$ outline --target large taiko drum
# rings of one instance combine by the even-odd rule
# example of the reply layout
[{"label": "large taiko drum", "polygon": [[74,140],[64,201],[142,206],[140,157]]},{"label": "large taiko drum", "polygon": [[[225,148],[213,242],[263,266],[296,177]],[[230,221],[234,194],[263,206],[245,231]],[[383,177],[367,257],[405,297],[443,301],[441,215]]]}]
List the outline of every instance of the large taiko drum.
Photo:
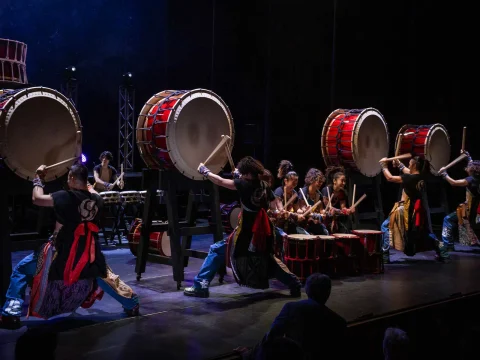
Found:
[{"label": "large taiko drum", "polygon": [[364,273],[372,273],[377,274],[384,273],[384,267],[382,249],[382,231],[365,229],[358,229],[356,230],[352,230],[352,233],[360,238],[359,247],[357,248],[360,270]]},{"label": "large taiko drum", "polygon": [[[149,247],[148,252],[150,253],[157,254],[168,257],[171,256],[171,252],[170,239],[166,231],[164,232],[151,232],[149,235]],[[142,223],[142,219],[136,218],[132,223],[127,237],[130,249],[133,255],[137,257],[137,251],[140,240]]]},{"label": "large taiko drum", "polygon": [[[56,90],[43,87],[33,87],[17,90],[0,90],[0,157],[4,159],[6,165],[17,175],[28,180],[34,178],[38,166],[44,164],[48,166],[74,157],[80,158],[82,149],[82,129],[80,119],[75,108],[67,98]],[[76,160],[72,160],[60,166],[56,166],[48,170],[45,180],[50,181],[64,175]]]},{"label": "large taiko drum", "polygon": [[338,109],[332,112],[327,119],[323,127],[321,142],[322,155],[327,166],[343,166],[354,169],[368,177],[373,177],[377,175],[381,172],[381,168],[377,160],[388,156],[389,146],[389,137],[387,125],[382,114],[377,110],[373,108],[366,108],[364,109]]},{"label": "large taiko drum", "polygon": [[399,154],[411,153],[414,156],[419,156],[429,161],[431,165],[431,173],[438,176],[438,170],[449,163],[450,159],[450,144],[448,132],[442,124],[437,123],[430,125],[404,125],[399,131],[396,138],[396,145],[395,152]]},{"label": "large taiko drum", "polygon": [[[136,135],[137,143],[141,156],[147,166],[153,169],[176,169],[184,175],[194,180],[204,180],[204,178],[197,170],[199,163],[205,161],[221,141],[221,135],[228,135],[231,139],[230,151],[233,146],[234,136],[234,127],[231,113],[224,101],[212,91],[203,89],[181,91],[165,90],[151,97],[143,107],[138,118]],[[218,173],[226,164],[228,160],[226,151],[220,151],[208,162],[208,168],[214,173]]]},{"label": "large taiko drum", "polygon": [[323,241],[321,241],[320,237],[315,235],[297,234],[289,234],[284,239],[284,259],[285,263],[291,272],[295,274],[299,279],[300,281],[305,282],[309,275],[318,272],[319,266],[320,254],[322,249]]},{"label": "large taiko drum", "polygon": [[27,84],[26,64],[27,46],[26,44],[18,41],[0,38],[0,82],[6,82],[22,84]]}]

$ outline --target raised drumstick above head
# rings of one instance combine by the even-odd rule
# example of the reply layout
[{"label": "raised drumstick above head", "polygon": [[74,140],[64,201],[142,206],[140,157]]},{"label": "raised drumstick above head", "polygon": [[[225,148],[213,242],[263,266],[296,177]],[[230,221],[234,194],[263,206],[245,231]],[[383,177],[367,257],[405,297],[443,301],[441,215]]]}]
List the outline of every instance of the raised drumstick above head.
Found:
[{"label": "raised drumstick above head", "polygon": [[205,165],[214,157],[224,145],[227,141],[231,139],[228,135],[221,135],[221,140],[217,146],[209,156],[203,163]]},{"label": "raised drumstick above head", "polygon": [[462,144],[461,152],[463,153],[465,151],[466,135],[466,129],[468,128],[464,127],[463,129]]},{"label": "raised drumstick above head", "polygon": [[46,166],[45,169],[46,170],[59,166],[72,161],[79,159],[79,157],[74,157],[67,159],[52,165]]}]

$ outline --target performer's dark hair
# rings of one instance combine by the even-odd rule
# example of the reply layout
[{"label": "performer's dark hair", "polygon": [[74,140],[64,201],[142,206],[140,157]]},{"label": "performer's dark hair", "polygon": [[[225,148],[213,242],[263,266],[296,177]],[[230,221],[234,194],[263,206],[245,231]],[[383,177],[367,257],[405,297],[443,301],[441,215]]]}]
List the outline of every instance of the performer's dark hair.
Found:
[{"label": "performer's dark hair", "polygon": [[70,175],[74,177],[77,180],[85,184],[87,183],[88,179],[88,168],[82,164],[74,164],[70,169]]},{"label": "performer's dark hair", "polygon": [[476,160],[469,162],[467,166],[468,171],[470,172],[473,177],[478,178],[480,179],[480,161]]},{"label": "performer's dark hair", "polygon": [[310,168],[307,173],[304,181],[307,186],[311,185],[314,182],[318,180],[322,181],[320,182],[325,182],[325,177],[323,173],[318,169],[314,168]]},{"label": "performer's dark hair", "polygon": [[297,178],[299,177],[297,173],[294,171],[289,171],[283,178],[283,182],[285,182],[285,180],[291,180],[293,178]]},{"label": "performer's dark hair", "polygon": [[263,174],[259,175],[259,179],[265,181],[271,189],[273,187],[274,183],[274,178],[271,172],[267,169],[265,169]]},{"label": "performer's dark hair", "polygon": [[416,167],[420,174],[424,176],[426,176],[430,171],[431,165],[429,161],[420,156],[414,156],[412,159],[415,161]]},{"label": "performer's dark hair", "polygon": [[330,277],[324,274],[320,273],[314,273],[307,278],[305,286],[305,291],[308,297],[321,304],[325,304],[329,297],[331,292],[331,281]]},{"label": "performer's dark hair", "polygon": [[254,177],[258,177],[263,174],[264,174],[265,170],[263,164],[259,161],[250,156],[246,156],[239,161],[237,167],[238,171],[243,175],[251,174]]},{"label": "performer's dark hair", "polygon": [[329,185],[333,184],[334,180],[335,180],[342,176],[345,176],[345,170],[343,166],[331,166],[326,169],[326,176],[328,184]]},{"label": "performer's dark hair", "polygon": [[105,158],[110,161],[114,160],[113,159],[113,156],[111,152],[107,151],[105,151],[100,154],[99,160],[102,161],[103,158]]},{"label": "performer's dark hair", "polygon": [[287,173],[291,172],[294,168],[292,163],[290,161],[286,160],[281,160],[278,167],[278,175],[277,175],[279,179],[283,180]]}]

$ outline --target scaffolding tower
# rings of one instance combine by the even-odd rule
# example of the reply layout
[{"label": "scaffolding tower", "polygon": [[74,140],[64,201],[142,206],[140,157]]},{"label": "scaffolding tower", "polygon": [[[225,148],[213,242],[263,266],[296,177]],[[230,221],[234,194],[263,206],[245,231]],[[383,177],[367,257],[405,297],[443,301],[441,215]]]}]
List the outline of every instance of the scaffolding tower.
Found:
[{"label": "scaffolding tower", "polygon": [[118,151],[118,168],[121,168],[122,164],[124,171],[132,171],[134,164],[134,152],[135,136],[134,113],[135,103],[134,105],[135,90],[132,84],[128,83],[125,83],[119,86],[119,133],[118,144],[119,142]]},{"label": "scaffolding tower", "polygon": [[78,111],[78,83],[76,73],[76,69],[73,65],[65,69],[64,74],[64,81],[61,85],[60,92],[67,97],[74,106]]}]

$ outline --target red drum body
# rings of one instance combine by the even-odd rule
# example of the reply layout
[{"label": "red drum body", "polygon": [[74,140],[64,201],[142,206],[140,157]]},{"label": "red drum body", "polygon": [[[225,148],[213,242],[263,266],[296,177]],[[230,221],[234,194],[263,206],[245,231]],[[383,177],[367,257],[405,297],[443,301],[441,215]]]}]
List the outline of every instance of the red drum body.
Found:
[{"label": "red drum body", "polygon": [[322,154],[327,167],[339,165],[353,169],[368,177],[373,177],[379,174],[382,170],[377,160],[388,156],[389,146],[389,139],[387,125],[381,113],[377,110],[372,108],[347,110],[345,109],[338,109],[331,113],[324,124],[321,142]]},{"label": "red drum body", "polygon": [[450,159],[450,144],[448,132],[443,125],[438,123],[430,125],[404,125],[399,131],[396,138],[396,146],[395,153],[401,154],[410,153],[414,156],[419,156],[429,161],[431,165],[431,173],[438,176],[438,170],[449,163]]},{"label": "red drum body", "polygon": [[352,230],[352,233],[356,235],[360,238],[358,255],[360,270],[364,273],[371,273],[375,274],[384,273],[384,266],[382,252],[382,231],[370,230]]},{"label": "red drum body", "polygon": [[[137,144],[142,158],[148,167],[154,169],[176,169],[189,178],[196,180],[204,180],[204,178],[197,170],[199,163],[204,162],[213,151],[221,140],[221,135],[227,135],[231,137],[230,151],[233,147],[234,135],[234,128],[231,114],[227,106],[220,97],[211,91],[203,89],[197,89],[188,91],[180,91],[168,90],[160,92],[149,99],[142,109],[138,119],[136,132]],[[214,173],[218,173],[226,164],[228,160],[226,151],[219,151],[208,163],[209,169]]]},{"label": "red drum body", "polygon": [[354,234],[340,233],[336,233],[332,235],[335,237],[334,255],[335,261],[335,273],[341,275],[354,274],[358,272],[358,250],[360,237]]},{"label": "red drum body", "polygon": [[8,82],[22,84],[27,84],[26,63],[27,45],[18,41],[6,39],[0,39],[0,82]]},{"label": "red drum body", "polygon": [[321,250],[321,241],[319,237],[320,236],[299,234],[289,234],[284,239],[284,260],[286,265],[292,273],[293,273],[303,282],[313,273],[318,272],[318,268]]},{"label": "red drum body", "polygon": [[[225,233],[228,234],[232,233],[235,228],[237,227],[241,210],[241,205],[236,201],[230,204],[220,204],[220,209],[222,221],[223,228]],[[210,216],[209,220],[211,225],[211,218]]]},{"label": "red drum body", "polygon": [[[150,253],[157,254],[168,257],[172,255],[171,254],[170,239],[166,232],[151,232],[149,238],[149,247],[148,252]],[[137,251],[140,240],[142,220],[138,218],[133,221],[129,231],[128,238],[129,247],[133,255],[137,257]]]}]

